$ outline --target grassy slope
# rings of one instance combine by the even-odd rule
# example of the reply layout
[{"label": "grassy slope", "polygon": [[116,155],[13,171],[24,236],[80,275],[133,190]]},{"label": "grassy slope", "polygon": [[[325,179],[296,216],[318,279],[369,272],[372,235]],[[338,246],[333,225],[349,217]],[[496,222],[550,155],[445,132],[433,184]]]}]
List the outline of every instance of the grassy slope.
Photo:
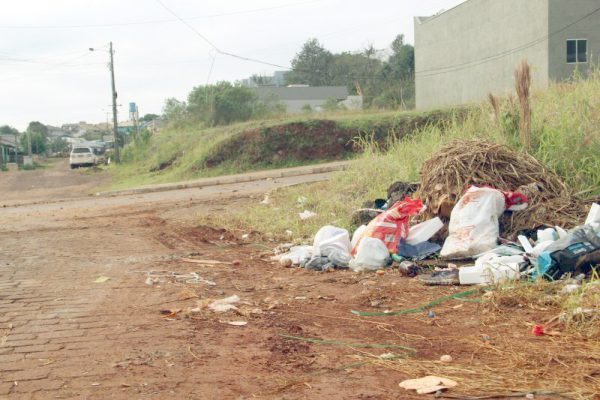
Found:
[{"label": "grassy slope", "polygon": [[127,145],[123,153],[126,162],[113,170],[115,176],[113,187],[128,187],[142,184],[161,183],[261,169],[285,167],[355,157],[354,139],[359,136],[373,136],[383,143],[390,133],[401,134],[412,131],[415,126],[422,126],[445,118],[451,111],[435,111],[426,113],[402,112],[385,112],[341,113],[330,115],[319,115],[318,120],[313,116],[298,116],[265,121],[256,121],[207,129],[196,126],[172,127],[151,138],[147,143]]},{"label": "grassy slope", "polygon": [[[481,138],[509,145],[521,151],[515,131],[515,104],[506,100],[502,103],[499,121],[495,122],[491,107],[486,104],[470,111],[467,117],[450,121],[441,127],[428,127],[404,139],[394,141],[386,151],[373,144],[366,146],[366,151],[359,157],[348,171],[337,173],[331,181],[312,185],[287,188],[271,195],[271,203],[269,207],[259,205],[257,198],[256,205],[218,222],[223,226],[236,227],[261,231],[270,236],[285,238],[285,230],[291,230],[295,239],[311,237],[319,227],[328,224],[351,228],[350,214],[366,200],[384,197],[388,186],[395,181],[418,181],[421,164],[443,145],[453,139]],[[600,196],[600,73],[596,72],[589,80],[553,85],[547,92],[534,94],[532,101],[533,115],[533,155],[556,172],[577,191],[587,196]],[[297,215],[306,208],[319,214],[317,218],[302,222]],[[302,195],[308,199],[304,205],[300,205],[297,200]]]}]

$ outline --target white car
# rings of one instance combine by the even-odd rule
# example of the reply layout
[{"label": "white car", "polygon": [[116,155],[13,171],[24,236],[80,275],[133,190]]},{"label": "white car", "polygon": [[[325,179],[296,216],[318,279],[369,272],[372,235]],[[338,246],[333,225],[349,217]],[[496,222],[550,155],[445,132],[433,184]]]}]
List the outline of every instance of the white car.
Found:
[{"label": "white car", "polygon": [[99,158],[95,153],[91,147],[83,146],[78,146],[73,148],[70,154],[70,165],[71,169],[83,166],[92,166],[98,164]]}]

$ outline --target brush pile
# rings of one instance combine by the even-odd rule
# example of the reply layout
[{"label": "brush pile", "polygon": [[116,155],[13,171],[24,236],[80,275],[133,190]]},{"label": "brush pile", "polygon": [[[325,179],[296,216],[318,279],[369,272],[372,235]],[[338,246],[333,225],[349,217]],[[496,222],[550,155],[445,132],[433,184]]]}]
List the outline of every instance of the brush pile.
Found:
[{"label": "brush pile", "polygon": [[585,216],[588,208],[583,200],[577,197],[561,180],[556,174],[548,170],[533,157],[525,153],[516,152],[506,146],[490,142],[475,140],[471,141],[454,141],[445,146],[424,163],[421,172],[420,188],[418,195],[428,207],[429,218],[444,213],[440,210],[452,208],[470,185],[486,186],[509,191],[519,191],[529,198],[529,207],[523,211],[516,212],[504,219],[504,236],[513,239],[522,230],[534,229],[540,226],[576,226]]}]

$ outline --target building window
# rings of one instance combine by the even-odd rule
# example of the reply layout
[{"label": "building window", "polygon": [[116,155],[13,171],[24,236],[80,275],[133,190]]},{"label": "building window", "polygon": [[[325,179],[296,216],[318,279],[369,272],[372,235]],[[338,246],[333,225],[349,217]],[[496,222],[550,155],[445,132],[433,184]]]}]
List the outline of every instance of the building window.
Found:
[{"label": "building window", "polygon": [[588,59],[587,54],[587,39],[571,39],[567,41],[567,63],[587,63]]}]

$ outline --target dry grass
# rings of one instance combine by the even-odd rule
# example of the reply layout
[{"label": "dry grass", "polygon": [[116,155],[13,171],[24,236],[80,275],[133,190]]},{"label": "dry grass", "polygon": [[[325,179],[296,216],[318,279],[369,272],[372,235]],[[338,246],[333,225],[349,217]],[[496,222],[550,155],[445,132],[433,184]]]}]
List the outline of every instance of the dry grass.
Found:
[{"label": "dry grass", "polygon": [[526,151],[530,151],[532,145],[531,130],[531,121],[532,117],[530,99],[531,77],[530,65],[524,59],[517,67],[515,71],[515,76],[516,92],[519,100],[520,110],[519,131],[522,145]]}]

